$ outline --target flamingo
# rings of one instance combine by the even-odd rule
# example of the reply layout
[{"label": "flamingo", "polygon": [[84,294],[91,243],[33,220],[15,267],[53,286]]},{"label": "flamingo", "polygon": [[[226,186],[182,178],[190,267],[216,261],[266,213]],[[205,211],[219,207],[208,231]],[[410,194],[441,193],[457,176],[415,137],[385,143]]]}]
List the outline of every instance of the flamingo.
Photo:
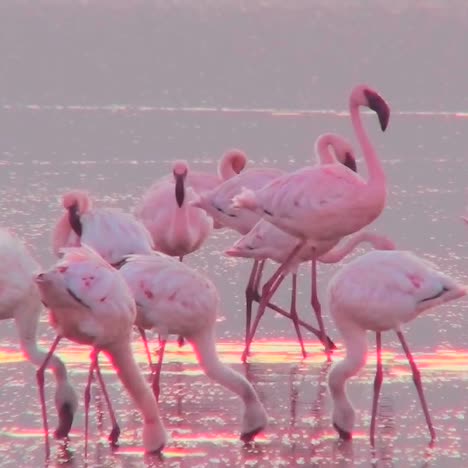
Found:
[{"label": "flamingo", "polygon": [[370,442],[374,447],[376,415],[379,394],[383,378],[381,355],[381,333],[390,330],[395,331],[408,359],[432,441],[436,438],[423,391],[420,373],[401,330],[403,325],[419,316],[424,311],[464,296],[468,291],[443,273],[434,265],[410,252],[394,250],[369,252],[353,260],[338,271],[329,283],[328,295],[331,313],[337,328],[342,336],[346,350],[346,357],[334,366],[329,375],[329,387],[333,402],[332,424],[341,438],[346,440],[351,438],[354,424],[355,412],[347,396],[345,388],[347,380],[358,373],[365,364],[367,357],[367,330],[375,332],[377,345],[377,370],[374,383],[374,392],[370,430]]},{"label": "flamingo", "polygon": [[[351,120],[363,152],[368,172],[368,182],[355,172],[339,163],[317,165],[304,168],[276,179],[258,191],[245,189],[233,199],[233,206],[252,210],[274,225],[299,239],[298,243],[287,258],[266,285],[269,289],[281,274],[286,271],[297,253],[308,243],[316,250],[319,242],[336,240],[358,231],[369,224],[379,216],[386,204],[386,181],[383,168],[362,125],[359,108],[364,105],[377,113],[382,131],[387,128],[390,112],[389,106],[376,91],[365,85],[359,85],[352,90],[349,101]],[[312,272],[311,302],[316,314],[326,351],[329,357],[329,349],[323,324],[320,304],[317,293],[317,251],[312,256]]]},{"label": "flamingo", "polygon": [[[306,244],[296,255],[293,262],[289,264],[288,270],[281,274],[271,290],[262,292],[270,299],[288,273],[292,273],[291,307],[290,312],[301,348],[303,358],[307,356],[301,333],[299,319],[296,309],[297,270],[301,262],[309,261],[315,254],[319,263],[337,263],[355,249],[358,244],[365,242],[370,243],[375,249],[386,250],[392,250],[396,247],[391,240],[384,236],[365,231],[361,231],[347,239],[347,243],[337,246],[336,240],[318,242],[314,248]],[[225,253],[230,256],[249,258],[260,260],[271,259],[278,263],[282,264],[298,242],[296,238],[279,229],[262,218],[248,234],[241,238],[230,248]],[[266,309],[260,309],[255,320],[245,349],[242,356],[244,363],[249,353],[250,346],[261,318]],[[316,335],[320,336],[318,330]]]},{"label": "flamingo", "polygon": [[[139,409],[144,420],[143,433],[143,444],[146,452],[161,452],[166,442],[166,433],[160,418],[158,406],[153,394],[140,372],[132,354],[130,337],[136,314],[136,306],[131,292],[119,271],[111,266],[89,247],[83,246],[76,248],[66,248],[61,251],[62,256],[52,268],[36,277],[42,299],[49,309],[51,322],[57,333],[48,355],[37,373],[42,374],[51,355],[63,337],[78,343],[92,346],[91,361],[85,395],[85,456],[87,455],[90,390],[93,373],[95,369],[112,417],[113,428],[110,438],[115,444],[119,431],[99,368],[98,358],[100,351],[109,357],[121,381]],[[39,383],[44,422],[44,427],[47,428],[47,413],[45,407],[43,380],[38,379]]]},{"label": "flamingo", "polygon": [[[39,291],[34,280],[36,272],[41,269],[25,246],[16,236],[4,229],[0,229],[0,255],[2,267],[0,271],[0,282],[2,291],[0,295],[0,320],[14,319],[18,335],[20,346],[26,358],[33,364],[40,367],[48,353],[37,346],[37,328],[42,307]],[[77,396],[69,381],[65,364],[55,355],[51,353],[48,366],[53,372],[56,380],[55,403],[59,420],[58,426],[54,434],[56,438],[63,438],[67,437],[73,422],[74,415],[77,408]]]},{"label": "flamingo", "polygon": [[[259,221],[261,215],[248,209],[232,207],[232,199],[246,187],[252,190],[258,190],[279,177],[285,175],[284,171],[267,168],[253,168],[245,170],[237,176],[222,184],[211,192],[200,197],[193,204],[204,209],[217,221],[225,226],[235,230],[243,235],[247,235]],[[356,164],[351,145],[344,139],[338,135],[331,133],[325,133],[318,137],[315,144],[316,155],[321,164],[333,163],[337,160],[356,172]],[[252,304],[254,300],[259,301],[258,289],[264,265],[265,259],[256,259],[253,256],[254,262],[245,293],[246,299],[246,323],[245,340],[247,348],[251,329]],[[273,304],[267,302],[267,306],[281,314],[294,320],[292,316]],[[300,321],[300,324],[321,338],[317,330],[304,322]],[[333,342],[327,337],[329,347],[334,348]],[[330,146],[334,150],[335,156],[330,150]]]},{"label": "flamingo", "polygon": [[187,255],[199,249],[209,236],[213,226],[213,220],[203,210],[191,206],[189,202],[194,195],[193,190],[185,185],[185,181],[190,173],[188,164],[184,161],[175,161],[172,167],[174,182],[165,181],[161,182],[147,193],[142,202],[135,212],[137,218],[141,220],[150,233],[154,243],[155,249],[171,256],[178,256],[180,261]]},{"label": "flamingo", "polygon": [[53,252],[58,256],[61,248],[79,246],[83,243],[90,246],[112,265],[118,265],[124,256],[131,254],[147,254],[152,252],[153,248],[151,237],[144,226],[131,215],[115,209],[104,208],[98,209],[94,208],[91,199],[85,191],[74,190],[64,194],[62,198],[62,204],[66,211],[62,215],[55,227],[53,234]]},{"label": "flamingo", "polygon": [[209,279],[182,263],[163,254],[154,254],[150,256],[130,256],[120,270],[134,295],[137,306],[136,325],[145,329],[156,329],[160,337],[161,346],[157,368],[153,378],[153,392],[159,398],[159,380],[166,341],[169,334],[176,334],[188,340],[194,349],[201,367],[207,376],[225,387],[243,399],[244,408],[240,439],[245,442],[252,440],[267,425],[267,415],[253,387],[243,376],[221,362],[217,353],[215,341],[215,324],[220,302],[217,290]]}]

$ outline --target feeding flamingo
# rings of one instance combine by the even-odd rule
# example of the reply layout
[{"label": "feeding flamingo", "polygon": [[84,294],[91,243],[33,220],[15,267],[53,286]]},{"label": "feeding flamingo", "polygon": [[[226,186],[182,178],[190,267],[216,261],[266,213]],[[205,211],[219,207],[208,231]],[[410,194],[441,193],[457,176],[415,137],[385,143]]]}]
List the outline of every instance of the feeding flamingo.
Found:
[{"label": "feeding flamingo", "polygon": [[[349,101],[351,120],[357,137],[362,149],[368,172],[368,182],[355,172],[341,164],[326,164],[307,167],[278,178],[258,191],[244,189],[242,193],[234,197],[233,206],[247,208],[259,214],[265,219],[300,240],[286,260],[269,281],[268,288],[272,286],[279,276],[287,269],[297,253],[308,243],[315,249],[319,242],[338,240],[363,228],[377,218],[383,210],[386,200],[386,181],[383,168],[362,125],[359,108],[365,106],[377,113],[382,131],[386,129],[391,111],[383,98],[375,91],[367,86],[359,85],[352,90]],[[317,292],[317,254],[315,251],[312,258],[312,272],[311,302],[316,314],[327,355],[329,351]],[[265,304],[260,303],[260,307],[264,308]]]},{"label": "feeding flamingo", "polygon": [[[297,269],[301,263],[309,261],[315,254],[320,263],[338,263],[361,243],[366,242],[371,244],[375,249],[386,250],[392,250],[396,247],[391,240],[384,236],[365,231],[360,231],[353,236],[349,237],[343,245],[337,245],[336,240],[318,242],[314,248],[306,244],[296,255],[294,261],[289,263],[288,269],[283,272],[270,290],[262,291],[269,301],[288,273],[292,274],[291,306],[290,311],[303,356],[306,357],[306,352],[301,333],[299,319],[296,308]],[[271,259],[278,263],[282,264],[298,242],[297,238],[290,235],[264,220],[260,220],[254,228],[246,235],[240,239],[230,248],[225,253],[230,256],[249,258],[260,260]],[[257,315],[249,335],[242,357],[243,362],[246,361],[255,333],[265,309],[259,309]]]},{"label": "feeding flamingo", "polygon": [[[85,395],[85,454],[87,453],[88,431],[88,419],[91,381],[95,369],[102,387],[111,415],[113,430],[110,437],[115,444],[119,431],[99,369],[98,356],[101,351],[110,359],[121,381],[139,409],[144,420],[143,433],[143,445],[147,452],[160,452],[166,443],[166,433],[162,424],[157,403],[151,390],[141,374],[133,356],[131,345],[131,333],[136,314],[135,301],[122,275],[90,248],[83,247],[62,249],[63,257],[49,270],[35,277],[42,299],[49,309],[51,322],[57,334],[47,357],[38,371],[41,375],[47,365],[50,357],[62,338],[67,338],[77,343],[92,346],[91,361]],[[45,429],[47,427],[47,413],[45,407],[43,380],[39,382]]]},{"label": "feeding flamingo", "polygon": [[102,208],[94,208],[92,201],[88,194],[83,191],[75,190],[63,194],[62,203],[66,211],[59,220],[55,227],[53,234],[53,252],[58,256],[60,249],[64,247],[74,247],[79,246],[83,243],[91,247],[112,265],[118,264],[124,256],[131,254],[147,254],[152,252],[153,248],[151,237],[144,226],[131,215],[116,209]]},{"label": "feeding flamingo", "polygon": [[334,366],[329,375],[329,387],[333,402],[333,424],[341,439],[351,439],[354,424],[355,412],[346,394],[346,381],[357,373],[365,365],[367,357],[367,330],[375,332],[377,345],[377,370],[375,378],[370,431],[370,442],[374,446],[377,405],[383,377],[381,357],[381,332],[394,330],[399,338],[411,368],[415,384],[432,440],[436,437],[424,395],[419,371],[401,330],[404,324],[414,319],[426,310],[464,296],[468,292],[452,279],[440,272],[436,266],[410,252],[393,250],[370,252],[353,260],[336,273],[329,285],[330,312],[339,331],[343,338],[346,349],[346,357]]},{"label": "feeding flamingo", "polygon": [[130,256],[120,270],[134,295],[137,306],[137,325],[145,329],[154,329],[159,333],[161,346],[158,365],[153,380],[154,395],[159,396],[159,380],[167,335],[176,334],[188,340],[193,347],[200,365],[207,376],[239,396],[243,401],[244,407],[240,438],[245,442],[253,439],[267,425],[267,415],[253,387],[243,376],[221,362],[217,353],[215,341],[215,323],[220,304],[220,300],[215,285],[204,276],[180,262],[163,254],[155,254],[148,256]]},{"label": "feeding flamingo", "polygon": [[[1,261],[0,278],[1,289],[0,298],[0,320],[14,319],[18,335],[20,346],[26,358],[37,367],[42,365],[48,353],[37,346],[37,328],[42,308],[41,298],[34,279],[40,267],[20,240],[5,229],[0,229],[0,257]],[[73,418],[77,407],[77,395],[69,382],[65,365],[56,355],[51,353],[48,366],[53,371],[56,382],[56,388],[54,400],[59,420],[57,428],[54,434],[56,438],[63,438],[67,437],[73,422]]]}]

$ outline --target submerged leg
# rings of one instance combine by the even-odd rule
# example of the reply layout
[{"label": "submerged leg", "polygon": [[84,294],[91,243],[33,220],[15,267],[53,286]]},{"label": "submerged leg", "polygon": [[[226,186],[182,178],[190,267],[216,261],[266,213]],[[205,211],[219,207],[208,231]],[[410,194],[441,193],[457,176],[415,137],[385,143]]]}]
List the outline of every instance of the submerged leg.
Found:
[{"label": "submerged leg", "polygon": [[100,370],[98,358],[98,352],[96,355],[96,364],[95,368],[99,383],[105,399],[108,409],[112,425],[112,429],[109,435],[108,439],[112,446],[116,446],[117,444],[120,433],[120,429],[113,409],[107,389]]},{"label": "submerged leg", "polygon": [[412,371],[413,375],[413,380],[415,384],[421,404],[430,434],[431,438],[431,442],[435,440],[435,432],[430,416],[427,404],[424,395],[420,373],[404,337],[400,330],[397,335],[401,343],[404,350]]},{"label": "submerged leg", "polygon": [[374,381],[374,391],[373,398],[371,419],[370,430],[370,442],[372,447],[376,446],[375,445],[375,435],[376,419],[379,396],[382,384],[383,378],[382,364],[381,349],[381,332],[376,332],[376,348],[377,362],[376,373]]},{"label": "submerged leg", "polygon": [[47,417],[47,413],[45,397],[45,387],[44,389],[45,379],[44,375],[50,359],[54,352],[61,339],[60,335],[57,335],[44,361],[41,366],[37,369],[36,373],[36,377],[39,389],[39,394],[41,406],[44,433],[45,441],[46,459],[50,458],[50,447],[48,434],[49,434]]},{"label": "submerged leg", "polygon": [[297,279],[297,274],[293,273],[292,276],[292,285],[291,302],[291,306],[290,310],[291,316],[295,329],[296,333],[302,352],[303,358],[306,358],[307,356],[299,324],[298,316],[296,308],[296,301]]},{"label": "submerged leg", "polygon": [[311,296],[311,304],[315,312],[320,332],[320,341],[324,344],[325,348],[325,352],[329,361],[331,359],[330,354],[330,349],[327,336],[325,330],[321,311],[321,307],[318,296],[317,285],[317,262],[315,252],[312,259],[311,277],[312,275]]},{"label": "submerged leg", "polygon": [[155,396],[157,401],[159,401],[160,389],[160,382],[159,384],[161,371],[164,356],[165,348],[167,339],[160,337],[160,344],[158,354],[158,361],[156,369],[153,377],[152,386],[153,392]]}]

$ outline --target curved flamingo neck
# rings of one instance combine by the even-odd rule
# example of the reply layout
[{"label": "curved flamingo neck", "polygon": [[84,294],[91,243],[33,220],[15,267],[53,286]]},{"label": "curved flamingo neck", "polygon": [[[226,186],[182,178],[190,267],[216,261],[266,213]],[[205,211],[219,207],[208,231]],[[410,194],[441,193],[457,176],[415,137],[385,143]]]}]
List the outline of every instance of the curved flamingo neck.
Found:
[{"label": "curved flamingo neck", "polygon": [[316,144],[316,149],[315,147],[316,155],[317,159],[320,164],[329,164],[336,163],[337,159],[330,149],[331,146],[334,147],[334,142],[330,135],[324,135],[319,138]]},{"label": "curved flamingo neck", "polygon": [[[24,305],[15,315],[15,320],[20,346],[25,357],[33,364],[38,367],[42,365],[48,354],[48,352],[40,348],[37,343],[37,330],[41,309],[40,297],[37,291],[32,291],[28,303]],[[57,382],[67,381],[67,371],[63,362],[56,356],[52,354],[49,361],[48,368],[52,369]],[[32,288],[36,288],[33,284]]]},{"label": "curved flamingo neck", "polygon": [[378,247],[378,243],[382,238],[381,236],[365,231],[361,231],[356,234],[352,236],[347,239],[347,242],[332,249],[318,258],[318,261],[322,263],[337,263],[347,256],[350,253],[361,243],[366,242],[371,243],[374,247]]},{"label": "curved flamingo neck", "polygon": [[359,143],[362,149],[368,172],[368,186],[373,186],[381,188],[385,191],[385,184],[386,180],[382,165],[363,126],[359,110],[359,105],[350,102],[350,112],[352,124]]},{"label": "curved flamingo neck", "polygon": [[143,377],[134,359],[130,343],[128,339],[114,344],[103,351],[110,359],[122,383],[140,411],[144,419],[145,423],[157,423],[162,427],[158,406],[153,393]]}]

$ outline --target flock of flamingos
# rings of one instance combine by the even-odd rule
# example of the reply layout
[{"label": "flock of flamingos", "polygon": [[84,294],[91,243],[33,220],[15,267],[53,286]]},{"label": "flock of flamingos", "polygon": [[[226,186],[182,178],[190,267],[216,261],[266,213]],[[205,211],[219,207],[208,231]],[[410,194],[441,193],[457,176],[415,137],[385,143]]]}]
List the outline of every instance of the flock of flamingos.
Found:
[{"label": "flock of flamingos", "polygon": [[[312,331],[323,344],[328,360],[335,346],[325,332],[317,290],[317,263],[337,263],[361,242],[368,242],[376,249],[352,260],[338,271],[328,286],[329,309],[346,349],[345,358],[333,366],[327,379],[333,404],[332,423],[341,439],[351,439],[356,414],[346,392],[346,382],[366,364],[368,329],[376,334],[377,365],[369,440],[374,445],[377,407],[382,380],[381,333],[394,329],[407,356],[432,441],[435,435],[418,370],[400,327],[427,309],[464,296],[467,290],[428,262],[407,251],[398,251],[389,238],[362,230],[381,214],[386,204],[386,180],[384,170],[361,121],[359,107],[367,107],[377,114],[382,131],[387,127],[391,110],[383,98],[372,88],[362,85],[353,88],[349,100],[350,119],[364,158],[368,175],[367,180],[358,175],[352,146],[334,133],[321,135],[316,142],[317,163],[288,174],[275,168],[245,168],[248,158],[239,150],[228,151],[220,160],[217,175],[191,171],[186,163],[179,160],[172,165],[172,173],[156,181],[132,214],[105,208],[94,208],[87,193],[73,190],[62,197],[64,211],[53,232],[53,250],[59,260],[48,270],[42,270],[20,240],[5,230],[0,231],[0,255],[3,263],[1,283],[0,319],[14,318],[23,352],[36,367],[44,427],[46,455],[50,455],[44,381],[45,369],[53,370],[56,382],[55,400],[58,422],[55,438],[67,438],[77,407],[78,397],[69,381],[64,363],[53,353],[63,337],[92,348],[88,379],[84,397],[85,413],[85,455],[87,450],[90,389],[94,374],[101,386],[113,426],[108,440],[116,445],[120,431],[99,367],[99,353],[107,355],[143,418],[143,445],[146,452],[161,453],[168,440],[158,409],[159,385],[164,349],[168,335],[177,335],[181,346],[186,339],[193,347],[200,365],[208,377],[240,396],[243,406],[239,439],[247,443],[267,427],[268,415],[250,381],[219,360],[215,338],[215,323],[220,304],[218,292],[208,277],[183,263],[183,257],[199,249],[214,229],[231,228],[243,235],[225,254],[254,259],[246,293],[245,361],[260,320],[268,307],[292,320],[303,355],[307,355],[300,329]],[[311,262],[311,303],[317,319],[317,328],[299,318],[296,309],[296,274],[300,263]],[[131,338],[134,325],[142,336],[153,375],[151,387],[143,376],[132,355]],[[48,353],[38,347],[35,334],[43,304],[49,310],[50,322],[57,334]],[[290,311],[284,310],[272,302],[275,291],[289,273],[292,279]],[[155,330],[159,336],[158,363],[154,366],[144,330]],[[262,269],[267,259],[281,264],[272,277],[262,284]],[[252,321],[253,302],[260,303]]]}]

